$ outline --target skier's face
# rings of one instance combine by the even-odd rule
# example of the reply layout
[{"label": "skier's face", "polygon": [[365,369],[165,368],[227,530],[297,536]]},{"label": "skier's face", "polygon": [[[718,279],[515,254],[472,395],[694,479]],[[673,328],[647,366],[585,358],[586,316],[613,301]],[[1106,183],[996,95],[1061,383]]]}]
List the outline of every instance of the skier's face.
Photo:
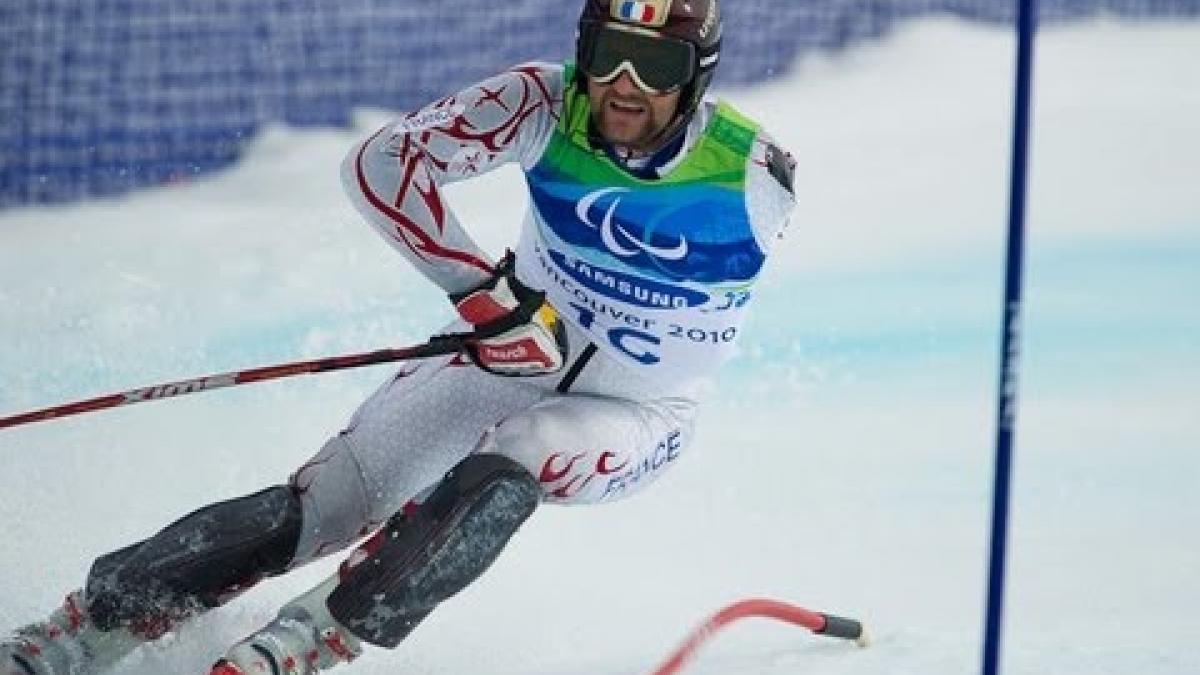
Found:
[{"label": "skier's face", "polygon": [[601,83],[589,77],[588,90],[593,118],[597,128],[607,141],[617,146],[640,152],[652,150],[651,144],[672,121],[681,95],[680,90],[664,93],[649,93],[639,87],[626,72],[622,72],[617,78],[608,83]]}]

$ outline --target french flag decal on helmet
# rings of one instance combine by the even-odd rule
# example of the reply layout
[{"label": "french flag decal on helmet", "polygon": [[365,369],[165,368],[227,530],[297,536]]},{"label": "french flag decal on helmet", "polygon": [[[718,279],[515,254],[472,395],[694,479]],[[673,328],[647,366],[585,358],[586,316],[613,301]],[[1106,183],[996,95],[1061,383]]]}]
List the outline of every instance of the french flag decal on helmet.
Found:
[{"label": "french flag decal on helmet", "polygon": [[611,6],[614,18],[628,22],[636,23],[652,27],[660,27],[665,25],[669,12],[671,0],[614,0]]}]

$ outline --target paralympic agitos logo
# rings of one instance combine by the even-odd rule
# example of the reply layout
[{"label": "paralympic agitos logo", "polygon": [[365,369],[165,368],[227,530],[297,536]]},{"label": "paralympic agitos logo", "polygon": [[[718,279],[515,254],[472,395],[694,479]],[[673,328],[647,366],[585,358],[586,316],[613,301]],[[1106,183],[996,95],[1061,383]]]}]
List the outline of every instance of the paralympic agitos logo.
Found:
[{"label": "paralympic agitos logo", "polygon": [[602,267],[645,280],[677,287],[685,284],[690,288],[750,281],[757,275],[765,258],[755,239],[741,191],[703,184],[668,185],[642,189],[627,185],[598,187],[552,171],[536,169],[529,174],[530,190],[539,224],[558,241],[547,241],[548,247],[597,268]]},{"label": "paralympic agitos logo", "polygon": [[[655,258],[668,261],[680,261],[687,257],[689,250],[688,241],[680,234],[676,244],[668,246],[655,246],[633,235],[615,221],[616,213],[621,204],[623,194],[631,191],[627,188],[604,188],[593,192],[580,199],[576,207],[576,214],[581,222],[600,232],[601,240],[607,250],[620,258],[631,258],[643,253]],[[597,224],[591,215],[592,208],[608,195],[616,195],[609,204],[601,221]]]}]

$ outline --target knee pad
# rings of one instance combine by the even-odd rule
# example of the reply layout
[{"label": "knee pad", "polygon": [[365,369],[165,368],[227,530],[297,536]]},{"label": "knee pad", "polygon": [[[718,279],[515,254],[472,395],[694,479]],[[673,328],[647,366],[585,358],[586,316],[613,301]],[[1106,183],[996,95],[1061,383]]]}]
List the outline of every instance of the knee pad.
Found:
[{"label": "knee pad", "polygon": [[343,568],[342,581],[326,602],[333,617],[359,639],[384,647],[395,647],[430,611],[484,573],[522,523],[535,511],[542,492],[535,478],[520,464],[504,456],[483,454],[468,457],[451,470],[426,501],[410,513],[397,514],[372,539],[359,548]]},{"label": "knee pad", "polygon": [[144,541],[98,558],[90,570],[85,593],[89,613],[102,631],[124,626],[144,627],[153,623],[172,623],[194,612],[217,606],[265,577],[277,575],[289,567],[302,528],[302,508],[298,495],[288,486],[276,486],[248,496],[211,505],[186,516]]}]

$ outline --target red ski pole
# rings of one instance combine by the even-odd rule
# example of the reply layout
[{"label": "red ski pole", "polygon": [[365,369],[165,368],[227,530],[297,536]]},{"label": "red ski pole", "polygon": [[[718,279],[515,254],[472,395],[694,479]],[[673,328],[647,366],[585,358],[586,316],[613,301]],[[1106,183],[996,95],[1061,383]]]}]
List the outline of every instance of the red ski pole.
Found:
[{"label": "red ski pole", "polygon": [[426,342],[415,346],[324,358],[211,375],[187,380],[156,385],[0,418],[0,429],[8,428],[90,412],[246,384],[306,374],[319,373],[384,363],[426,358],[456,353],[461,350],[469,339],[481,337],[478,333],[456,333],[436,336]]},{"label": "red ski pole", "polygon": [[748,599],[731,605],[719,611],[694,630],[669,658],[654,671],[653,675],[675,675],[715,633],[725,626],[740,619],[752,617],[770,618],[800,626],[817,634],[855,641],[861,648],[870,645],[868,636],[860,621],[812,611],[793,605],[768,599]]}]

